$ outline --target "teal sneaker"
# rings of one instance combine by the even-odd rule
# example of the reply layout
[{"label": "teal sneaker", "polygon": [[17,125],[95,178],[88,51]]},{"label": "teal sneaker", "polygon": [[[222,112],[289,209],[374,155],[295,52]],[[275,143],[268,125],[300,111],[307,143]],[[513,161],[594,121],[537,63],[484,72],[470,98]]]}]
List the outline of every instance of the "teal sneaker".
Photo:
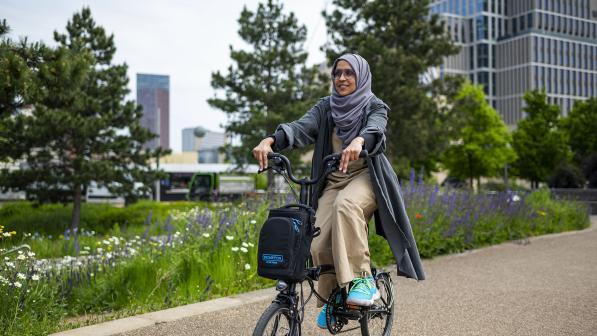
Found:
[{"label": "teal sneaker", "polygon": [[327,305],[328,304],[324,304],[322,308],[322,309],[318,315],[317,320],[317,326],[322,329],[327,329],[326,313]]},{"label": "teal sneaker", "polygon": [[374,301],[380,298],[380,294],[375,285],[374,281],[372,277],[365,278],[356,278],[352,281],[352,285],[347,298],[346,303],[348,304],[362,306],[369,306],[373,305]]}]

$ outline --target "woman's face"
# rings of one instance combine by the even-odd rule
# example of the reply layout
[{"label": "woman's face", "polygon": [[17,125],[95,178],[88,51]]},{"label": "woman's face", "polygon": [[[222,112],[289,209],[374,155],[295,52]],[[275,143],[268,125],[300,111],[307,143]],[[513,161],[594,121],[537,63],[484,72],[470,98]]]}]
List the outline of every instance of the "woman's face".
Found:
[{"label": "woman's face", "polygon": [[337,93],[341,96],[345,96],[353,93],[356,89],[356,74],[348,62],[344,60],[341,60],[336,63],[336,67],[333,74],[334,81],[334,85]]}]

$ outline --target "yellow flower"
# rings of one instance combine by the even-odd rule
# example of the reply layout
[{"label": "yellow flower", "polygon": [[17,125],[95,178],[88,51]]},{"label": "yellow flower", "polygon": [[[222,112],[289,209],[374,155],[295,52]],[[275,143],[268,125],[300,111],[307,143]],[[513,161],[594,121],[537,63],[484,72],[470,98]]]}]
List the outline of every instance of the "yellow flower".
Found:
[{"label": "yellow flower", "polygon": [[546,212],[539,210],[538,209],[537,213],[542,216],[546,216]]}]

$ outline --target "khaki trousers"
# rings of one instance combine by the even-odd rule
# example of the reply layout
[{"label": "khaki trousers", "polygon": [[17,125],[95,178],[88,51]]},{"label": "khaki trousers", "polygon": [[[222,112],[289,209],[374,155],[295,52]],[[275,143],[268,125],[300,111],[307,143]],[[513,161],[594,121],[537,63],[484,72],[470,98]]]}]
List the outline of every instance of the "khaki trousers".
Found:
[{"label": "khaki trousers", "polygon": [[[311,247],[312,256],[315,265],[334,264],[335,274],[323,274],[318,281],[318,292],[326,299],[337,285],[344,287],[356,277],[363,277],[371,275],[368,241],[368,223],[377,206],[375,197],[370,180],[368,169],[364,168],[340,180],[336,179],[329,179],[328,184],[318,202],[318,208],[316,214],[316,226],[321,229],[321,234],[313,240]],[[320,307],[322,302],[317,302]]]}]

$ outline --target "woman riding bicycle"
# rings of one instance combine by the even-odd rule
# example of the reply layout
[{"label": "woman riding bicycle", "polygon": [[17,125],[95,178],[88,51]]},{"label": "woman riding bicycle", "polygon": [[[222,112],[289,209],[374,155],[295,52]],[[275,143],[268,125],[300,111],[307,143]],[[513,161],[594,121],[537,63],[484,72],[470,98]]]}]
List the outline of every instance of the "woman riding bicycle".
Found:
[{"label": "woman riding bicycle", "polygon": [[[356,54],[344,54],[335,61],[332,68],[333,83],[331,96],[323,98],[299,120],[279,125],[273,135],[262,140],[252,151],[262,170],[267,168],[268,153],[289,148],[301,148],[315,143],[312,165],[312,175],[321,170],[322,160],[328,154],[341,153],[339,170],[329,175],[312,196],[312,203],[316,211],[316,226],[321,229],[321,235],[312,241],[311,252],[315,265],[334,264],[335,274],[322,275],[318,282],[318,292],[326,298],[336,286],[344,287],[350,285],[347,301],[351,305],[370,306],[380,296],[371,275],[368,241],[368,221],[375,216],[376,233],[387,239],[397,263],[398,275],[421,280],[425,277],[414,237],[405,209],[397,177],[384,153],[386,138],[385,133],[389,107],[371,92],[372,77],[367,60]],[[325,305],[317,319],[317,325],[321,328],[326,328]],[[365,149],[371,154],[366,158],[359,158],[359,153]]]}]

